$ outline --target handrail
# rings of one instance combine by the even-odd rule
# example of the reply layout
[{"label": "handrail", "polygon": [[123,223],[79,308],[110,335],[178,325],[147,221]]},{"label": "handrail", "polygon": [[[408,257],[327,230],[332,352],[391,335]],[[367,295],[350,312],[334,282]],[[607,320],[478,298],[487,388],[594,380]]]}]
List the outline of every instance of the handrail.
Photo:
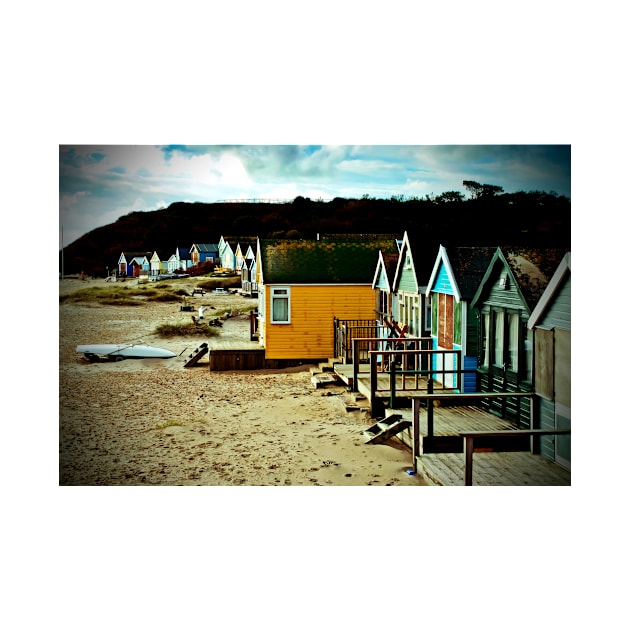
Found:
[{"label": "handrail", "polygon": [[[415,350],[372,350],[368,351],[370,358],[370,367],[371,395],[372,400],[378,391],[377,382],[377,373],[376,356],[403,356],[403,360],[405,356],[440,355],[454,354],[457,358],[457,365],[462,366],[462,350],[432,349],[417,349]],[[442,374],[442,382],[444,382],[444,376],[448,373],[452,373],[458,375],[454,387],[447,389],[460,389],[460,376],[466,371],[461,368],[454,370],[448,370],[444,368],[438,370],[431,368],[425,372],[429,373],[428,383],[432,382],[432,374]],[[391,375],[396,372],[395,361],[390,361],[390,369],[381,371],[390,374],[390,397],[393,401],[395,394],[395,377]],[[420,371],[416,371],[415,388],[413,389],[418,391],[419,387],[418,375]],[[407,391],[404,375],[405,370],[402,370],[403,386],[403,390]],[[425,340],[428,338],[420,338],[419,339]]]},{"label": "handrail", "polygon": [[[433,393],[433,382],[430,378],[428,381],[428,393],[418,393],[412,397],[413,439],[413,445],[412,449],[414,465],[414,470],[416,465],[416,458],[420,453],[420,425],[419,421],[421,400],[426,401],[427,419],[427,437],[434,438],[434,400],[445,399],[472,399],[476,398],[480,399],[489,398],[528,397],[532,398],[537,395],[534,391],[522,392],[480,392],[458,393]],[[517,417],[517,426],[518,428],[520,423],[520,413]],[[516,431],[521,430],[517,428]]]},{"label": "handrail", "polygon": [[335,356],[341,358],[344,363],[348,363],[352,349],[352,341],[355,335],[362,332],[361,338],[370,338],[380,330],[384,330],[386,327],[376,320],[354,319],[350,320],[346,319],[339,319],[333,317]]},{"label": "handrail", "polygon": [[539,429],[530,429],[528,430],[520,429],[514,430],[492,431],[469,431],[458,433],[464,440],[464,454],[465,460],[464,481],[464,485],[468,486],[472,486],[473,463],[474,443],[475,438],[484,437],[492,437],[509,438],[521,437],[525,435],[532,437],[540,435],[562,435],[571,433],[571,429],[557,429],[553,430]]},{"label": "handrail", "polygon": [[[367,349],[368,357],[370,352],[374,351],[378,356],[386,352],[392,352],[380,348],[377,350],[372,350],[375,344],[386,344],[408,342],[418,343],[431,342],[431,337],[364,337],[362,338],[352,338],[353,347],[352,351],[353,361],[353,385],[354,391],[357,391],[357,384],[360,371],[360,363],[358,359],[359,355],[359,344],[367,343]],[[401,350],[397,352],[408,352],[412,354],[415,351],[403,351]],[[372,373],[371,358],[370,360],[370,374]]]}]

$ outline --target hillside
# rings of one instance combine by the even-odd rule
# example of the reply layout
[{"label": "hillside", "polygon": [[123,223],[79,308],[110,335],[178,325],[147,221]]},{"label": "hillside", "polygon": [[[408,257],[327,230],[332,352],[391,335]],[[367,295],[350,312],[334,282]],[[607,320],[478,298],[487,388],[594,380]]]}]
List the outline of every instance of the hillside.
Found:
[{"label": "hillside", "polygon": [[167,208],[150,212],[132,212],[118,219],[115,223],[95,229],[64,248],[63,254],[65,275],[85,271],[88,275],[104,276],[107,268],[114,268],[122,251],[156,252],[166,259],[179,247],[189,247],[194,243],[217,243],[222,235],[271,237],[278,238],[313,238],[322,233],[373,233],[402,234],[407,230],[413,242],[425,244],[429,258],[436,255],[438,245],[490,245],[510,243],[515,245],[571,247],[571,214],[570,199],[551,193],[535,191],[492,195],[480,198],[464,200],[443,195],[437,198],[384,200],[371,198],[351,199],[336,198],[327,202],[298,197],[290,203],[173,203]]}]

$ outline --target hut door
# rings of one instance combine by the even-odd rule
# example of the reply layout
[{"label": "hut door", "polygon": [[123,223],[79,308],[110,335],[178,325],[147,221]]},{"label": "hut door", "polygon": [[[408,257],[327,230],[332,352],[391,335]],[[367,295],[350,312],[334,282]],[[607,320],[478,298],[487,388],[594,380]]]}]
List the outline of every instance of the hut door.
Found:
[{"label": "hut door", "polygon": [[[554,336],[554,373],[556,420],[556,429],[570,429],[571,421],[571,332],[567,330],[556,328]],[[556,461],[560,464],[570,468],[571,450],[571,435],[557,435],[556,440]]]},{"label": "hut door", "polygon": [[[452,295],[448,294],[439,293],[438,320],[437,331],[438,329],[438,348],[446,350],[453,350],[453,343],[454,299]],[[439,370],[443,369],[447,371],[455,369],[454,354],[448,353],[436,355],[436,368]],[[436,375],[436,380],[442,381],[444,387],[450,388],[454,386],[455,378],[455,374],[444,374],[444,378],[439,374]]]},{"label": "hut door", "polygon": [[503,391],[505,384],[506,370],[507,366],[505,352],[506,339],[505,328],[506,314],[502,311],[492,311],[490,315],[490,327],[488,332],[490,349],[489,356],[489,387],[490,391]]}]

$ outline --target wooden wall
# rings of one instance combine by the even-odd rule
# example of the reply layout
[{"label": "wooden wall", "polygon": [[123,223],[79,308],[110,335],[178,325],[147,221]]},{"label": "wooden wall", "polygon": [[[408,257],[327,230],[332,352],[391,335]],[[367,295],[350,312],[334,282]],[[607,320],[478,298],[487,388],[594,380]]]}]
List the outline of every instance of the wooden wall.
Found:
[{"label": "wooden wall", "polygon": [[265,285],[265,302],[266,306],[264,343],[267,359],[280,359],[299,358],[303,359],[330,358],[334,356],[334,318],[363,320],[375,318],[375,292],[370,285],[294,285],[290,287],[290,324],[270,324],[271,309],[270,286]]}]

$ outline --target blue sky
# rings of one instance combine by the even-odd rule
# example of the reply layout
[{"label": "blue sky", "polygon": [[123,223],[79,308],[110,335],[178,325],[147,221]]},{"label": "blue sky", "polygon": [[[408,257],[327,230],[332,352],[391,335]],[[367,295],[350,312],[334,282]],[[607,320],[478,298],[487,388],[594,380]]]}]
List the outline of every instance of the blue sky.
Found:
[{"label": "blue sky", "polygon": [[292,199],[299,195],[313,199],[331,200],[335,197],[361,197],[365,195],[387,199],[393,196],[416,197],[456,190],[465,194],[464,179],[501,186],[505,192],[539,190],[571,196],[571,149],[568,145],[189,145],[59,145],[59,195],[60,225],[63,229],[63,244],[67,245],[91,230],[113,222],[131,211],[154,211],[177,201],[212,203],[223,199]]}]

